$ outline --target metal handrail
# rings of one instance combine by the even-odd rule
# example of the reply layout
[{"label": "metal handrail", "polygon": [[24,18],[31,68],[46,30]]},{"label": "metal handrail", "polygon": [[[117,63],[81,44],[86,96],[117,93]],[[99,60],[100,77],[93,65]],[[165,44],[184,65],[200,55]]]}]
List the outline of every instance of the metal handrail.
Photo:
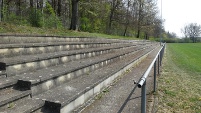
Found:
[{"label": "metal handrail", "polygon": [[[138,87],[141,88],[141,113],[146,113],[146,79],[151,71],[151,70],[154,65],[154,93],[156,90],[156,70],[157,66],[156,68],[156,62],[158,58],[158,75],[159,73],[159,67],[161,66],[162,59],[164,52],[165,46],[165,42],[162,46],[162,47],[159,51],[154,59],[150,65],[141,78],[138,83]],[[160,66],[159,65],[160,63]]]},{"label": "metal handrail", "polygon": [[159,52],[158,52],[156,56],[148,68],[144,74],[141,78],[141,79],[138,84],[138,87],[141,88],[146,80],[146,79],[148,76],[154,64],[158,57],[158,56],[163,48],[164,47],[162,47]]}]

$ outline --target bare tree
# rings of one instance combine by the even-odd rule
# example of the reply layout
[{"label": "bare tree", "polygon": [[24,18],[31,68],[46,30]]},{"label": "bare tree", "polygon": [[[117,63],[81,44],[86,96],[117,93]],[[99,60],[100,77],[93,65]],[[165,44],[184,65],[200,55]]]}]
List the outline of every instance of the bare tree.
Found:
[{"label": "bare tree", "polygon": [[183,26],[185,27],[181,30],[182,32],[185,36],[185,37],[189,37],[193,42],[194,43],[198,42],[197,41],[197,38],[200,36],[201,32],[201,26],[196,23],[190,23],[190,24]]}]

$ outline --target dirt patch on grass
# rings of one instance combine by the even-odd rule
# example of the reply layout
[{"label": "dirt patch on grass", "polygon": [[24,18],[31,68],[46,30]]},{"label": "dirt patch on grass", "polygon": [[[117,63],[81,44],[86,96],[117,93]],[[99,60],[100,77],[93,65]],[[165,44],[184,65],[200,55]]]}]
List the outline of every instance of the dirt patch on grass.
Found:
[{"label": "dirt patch on grass", "polygon": [[201,76],[201,75],[196,75],[196,73],[190,72],[183,70],[176,65],[172,60],[172,55],[168,48],[167,47],[163,61],[163,67],[161,75],[158,79],[158,91],[156,95],[157,95],[158,104],[156,110],[157,113],[201,113],[201,83],[198,76]]}]

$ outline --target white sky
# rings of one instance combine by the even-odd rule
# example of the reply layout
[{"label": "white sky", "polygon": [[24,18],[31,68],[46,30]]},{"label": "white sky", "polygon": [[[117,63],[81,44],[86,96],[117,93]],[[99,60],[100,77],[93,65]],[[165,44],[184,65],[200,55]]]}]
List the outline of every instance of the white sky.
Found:
[{"label": "white sky", "polygon": [[[166,31],[174,32],[180,37],[184,35],[181,32],[181,28],[185,27],[183,26],[189,23],[199,23],[197,24],[201,25],[201,0],[162,0],[162,18],[165,19],[164,26]],[[161,0],[158,0],[158,6],[160,10],[161,8]]]}]

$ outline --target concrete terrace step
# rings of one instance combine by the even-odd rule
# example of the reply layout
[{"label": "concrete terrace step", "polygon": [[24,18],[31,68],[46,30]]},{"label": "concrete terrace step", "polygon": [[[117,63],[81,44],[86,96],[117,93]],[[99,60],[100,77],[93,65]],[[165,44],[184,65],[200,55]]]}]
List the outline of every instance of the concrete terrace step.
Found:
[{"label": "concrete terrace step", "polygon": [[1,65],[2,66],[1,70],[6,69],[7,76],[12,76],[17,74],[24,73],[28,71],[35,71],[36,69],[49,67],[50,66],[56,65],[74,60],[78,60],[80,59],[87,58],[103,54],[112,52],[112,51],[132,46],[136,46],[136,44],[122,44],[120,45],[115,45],[108,47],[91,48],[78,50],[63,51],[59,51],[55,53],[47,53],[32,55],[28,55],[18,56],[10,58],[6,58],[0,59]]},{"label": "concrete terrace step", "polygon": [[[13,77],[9,77],[5,79],[0,79],[0,88],[8,87],[8,86],[16,84],[17,80],[20,79],[18,76],[11,76]],[[16,71],[16,70],[15,69],[15,71]]]},{"label": "concrete terrace step", "polygon": [[17,76],[13,76],[15,77],[6,77],[8,78],[5,77],[0,79],[0,90],[4,88],[11,87],[16,84],[18,80]]},{"label": "concrete terrace step", "polygon": [[16,103],[13,107],[6,109],[8,110],[0,110],[0,113],[2,112],[5,113],[33,113],[31,112],[41,113],[44,111],[40,109],[42,108],[41,107],[44,105],[45,101],[37,99],[27,98],[29,99],[26,99],[22,101],[17,104]]},{"label": "concrete terrace step", "polygon": [[[73,79],[65,84],[62,85],[48,91],[44,93],[42,93],[33,97],[32,101],[38,101],[33,104],[30,103],[30,99],[24,100],[23,104],[20,104],[20,105],[10,109],[11,110],[7,110],[8,113],[14,113],[12,112],[19,113],[29,113],[30,111],[34,111],[36,113],[50,113],[48,112],[54,113],[58,113],[63,110],[66,112],[66,109],[71,111],[76,107],[80,105],[83,101],[83,97],[79,97],[84,94],[85,94],[84,102],[85,101],[95,94],[99,92],[103,86],[108,85],[109,81],[103,83],[102,81],[109,78],[112,80],[118,75],[119,75],[118,71],[121,73],[127,69],[128,68],[123,68],[128,65],[133,65],[133,61],[137,62],[143,59],[139,59],[144,55],[153,50],[153,48],[148,48],[150,49],[143,49],[143,51],[138,51],[134,54],[129,54],[126,59],[118,60],[118,62],[113,63],[103,67],[97,70],[82,76]],[[113,77],[109,77],[114,74],[116,75]],[[74,102],[75,98],[77,100],[76,103]],[[96,90],[90,88],[95,88],[96,86]],[[101,83],[103,85],[97,85]],[[45,102],[45,107],[44,104],[44,100]],[[28,107],[24,107],[27,106],[28,104]]]},{"label": "concrete terrace step", "polygon": [[[134,64],[143,59],[149,53],[158,46],[158,43],[154,43],[149,41],[136,41],[112,39],[81,37],[68,37],[46,36],[18,36],[12,35],[8,36],[4,35],[0,35],[0,113],[50,113],[71,112],[96,94],[100,91],[119,75],[121,74]],[[55,109],[55,111],[51,110]]]},{"label": "concrete terrace step", "polygon": [[[11,76],[13,77],[9,77],[5,79],[4,79],[0,79],[0,88],[8,87],[8,86],[16,84],[17,80],[20,79],[18,76]],[[4,72],[4,74],[5,74],[5,73]],[[4,77],[5,78],[5,75]],[[3,77],[2,77],[2,78],[3,78]]]},{"label": "concrete terrace step", "polygon": [[29,98],[31,93],[31,91],[29,90],[17,90],[11,87],[9,88],[1,89],[0,92],[0,109],[5,109],[14,105],[15,104],[17,104],[17,102],[22,100],[24,98]]},{"label": "concrete terrace step", "polygon": [[[92,72],[88,74],[72,80],[69,82],[53,89],[49,90],[46,92],[36,96],[35,98],[45,100],[45,109],[48,109],[55,110],[54,113],[66,113],[71,112],[76,108],[83,104],[91,97],[100,92],[103,87],[105,87],[114,80],[117,76],[122,74],[124,72],[135,63],[139,62],[139,60],[143,60],[141,58],[145,57],[149,52],[153,50],[152,48],[146,50],[138,52],[138,54],[133,54],[128,56],[127,58],[111,64],[99,69]],[[126,68],[124,67],[129,66]]]},{"label": "concrete terrace step", "polygon": [[110,46],[112,44],[117,44],[119,43],[105,42],[53,42],[49,43],[31,43],[13,44],[1,44],[0,47],[0,58],[12,57],[14,56],[36,54],[47,53],[61,51],[72,50],[77,49],[92,48],[97,47]]},{"label": "concrete terrace step", "polygon": [[[68,62],[67,64],[63,64],[51,67],[44,69],[39,70],[35,72],[27,73],[21,75],[17,75],[17,77],[22,78],[18,81],[18,85],[22,86],[20,87],[25,87],[32,90],[32,94],[34,95],[50,89],[63,83],[79,76],[90,72],[96,69],[100,68],[120,59],[124,56],[128,54],[131,54],[144,49],[146,48],[142,47],[138,47],[140,48],[134,47],[124,51],[102,55],[86,59],[82,59],[77,61]],[[146,47],[152,48],[154,47],[148,46]]]},{"label": "concrete terrace step", "polygon": [[56,42],[76,42],[74,41],[79,42],[99,42],[103,41],[114,42],[123,42],[121,39],[121,41],[117,39],[106,39],[102,38],[86,37],[71,37],[55,36],[36,36],[26,35],[28,36],[22,35],[0,35],[0,44],[9,44],[14,43],[12,44],[17,43],[39,43]]},{"label": "concrete terrace step", "polygon": [[[93,48],[89,48],[82,50],[83,49],[74,50],[60,51],[49,53],[36,54],[32,55],[27,55],[17,56],[10,58],[4,58],[0,59],[0,62],[5,63],[7,64],[5,65],[11,65],[21,63],[29,62],[33,62],[34,60],[38,60],[47,59],[53,57],[53,58],[56,57],[61,57],[67,55],[82,53],[86,53],[91,52],[100,51],[113,49],[117,49],[129,46],[133,46],[131,44],[127,44],[123,45],[124,44],[120,45],[116,45],[104,47]],[[133,44],[134,46],[136,45],[134,44]]]}]

